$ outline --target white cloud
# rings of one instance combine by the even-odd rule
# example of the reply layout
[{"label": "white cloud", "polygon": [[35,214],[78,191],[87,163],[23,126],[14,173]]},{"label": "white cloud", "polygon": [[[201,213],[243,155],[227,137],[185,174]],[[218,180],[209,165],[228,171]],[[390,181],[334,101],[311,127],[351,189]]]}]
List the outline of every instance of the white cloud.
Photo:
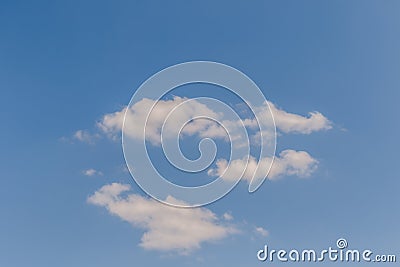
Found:
[{"label": "white cloud", "polygon": [[[332,128],[331,123],[325,116],[318,112],[309,112],[309,116],[307,117],[299,115],[293,113],[289,113],[281,109],[277,108],[275,104],[271,102],[268,102],[269,105],[274,118],[277,129],[285,133],[294,133],[309,134],[316,131],[327,130]],[[265,107],[261,112],[262,113],[268,111]],[[262,117],[261,113],[259,116]]]},{"label": "white cloud", "polygon": [[[318,112],[310,112],[308,117],[288,112],[278,108],[273,102],[268,102],[274,117],[276,128],[283,133],[294,133],[309,134],[316,131],[326,130],[332,128],[331,123],[325,116]],[[147,120],[146,139],[154,144],[160,144],[160,134],[162,126],[167,116],[170,112],[189,99],[176,96],[171,100],[162,100],[158,101]],[[133,123],[129,123],[125,133],[131,137],[136,139],[143,140],[144,126],[148,113],[156,102],[153,100],[145,98],[131,106],[127,113],[127,118]],[[199,115],[215,118],[222,118],[222,115],[214,111],[206,105],[195,100],[191,100],[173,112],[174,116],[174,126],[181,127],[186,122]],[[182,131],[182,134],[192,135],[197,134],[201,137],[209,137],[226,138],[226,131],[211,120],[201,119],[197,119],[186,125]],[[123,123],[123,119],[126,109],[126,107],[119,111],[105,115],[98,125],[101,130],[111,137],[115,138],[115,135],[121,131]],[[262,106],[255,108],[255,114],[260,123],[270,127],[272,123],[270,119],[267,103]],[[247,127],[257,127],[257,121],[254,119],[244,119],[243,124]],[[239,127],[239,122],[223,120],[223,124],[236,125]],[[254,133],[253,138],[258,137],[260,133]],[[273,133],[262,133],[266,136],[271,136]]]},{"label": "white cloud", "polygon": [[256,234],[261,235],[259,236],[265,237],[269,235],[269,232],[265,229],[262,227],[255,227],[255,230]]},{"label": "white cloud", "polygon": [[126,107],[125,106],[122,110],[104,115],[101,121],[97,123],[97,125],[103,132],[107,134],[109,138],[115,139],[117,134],[122,130],[123,122],[124,115],[126,111]]},{"label": "white cloud", "polygon": [[[106,208],[110,214],[114,215],[136,227],[145,230],[139,245],[145,249],[163,251],[176,251],[180,253],[188,253],[201,247],[202,243],[220,240],[238,232],[236,228],[230,224],[234,217],[229,212],[218,216],[206,208],[187,209],[168,206],[152,199],[128,192],[130,189],[129,185],[114,183],[109,185],[105,185],[88,198],[89,203]],[[147,121],[146,130],[146,139],[154,145],[159,145],[161,140],[161,129],[168,114],[174,109],[174,123],[178,128],[190,121],[182,130],[181,135],[197,135],[201,137],[227,138],[226,133],[224,129],[211,120],[202,119],[190,120],[199,115],[213,117],[232,128],[239,127],[241,122],[234,120],[225,120],[223,115],[216,112],[209,107],[195,100],[190,101],[185,105],[179,105],[189,99],[178,97],[168,100],[162,100],[157,103]],[[116,112],[105,115],[97,124],[101,131],[114,140],[121,132],[125,111],[130,122],[129,127],[125,127],[125,134],[137,140],[144,140],[144,127],[148,112],[156,101],[149,99],[142,99],[127,110],[126,107]],[[302,116],[277,108],[275,104],[269,102],[278,132],[286,134],[291,133],[309,134],[316,131],[332,129],[331,123],[325,116],[318,112],[310,112],[308,116]],[[304,151],[297,151],[289,149],[283,151],[275,158],[268,177],[273,180],[286,175],[292,175],[300,177],[308,177],[315,171],[318,165],[318,161]],[[243,173],[243,179],[250,182],[253,176],[257,179],[263,179],[265,169],[271,165],[272,157],[262,158],[259,163],[254,157],[250,157],[248,162],[244,159],[235,159],[228,165],[227,159],[218,159],[216,167],[209,170],[208,175],[215,176],[220,176],[224,179],[235,179]],[[267,129],[271,129],[272,121],[265,118],[270,118],[267,103],[255,109],[255,114],[259,120]],[[247,128],[253,130],[250,137],[254,144],[261,136],[255,119],[247,119],[242,122]],[[75,133],[74,138],[81,141],[91,143],[98,137],[84,130],[80,130]],[[268,236],[268,231],[261,227],[255,227],[254,232],[261,236]],[[273,131],[262,133],[266,141],[274,140],[275,136]],[[93,169],[87,169],[84,174],[90,176],[100,172]],[[179,200],[168,197],[167,202],[179,203]],[[230,138],[244,138],[233,134]],[[168,128],[164,128],[169,135]]]},{"label": "white cloud", "polygon": [[228,221],[233,220],[233,218],[232,214],[227,212],[228,213],[224,213],[223,215],[223,219],[227,220]]},{"label": "white cloud", "polygon": [[88,169],[87,169],[82,172],[85,176],[93,176],[98,175],[102,176],[104,174],[100,171],[96,170],[92,168]]},{"label": "white cloud", "polygon": [[[275,124],[277,131],[285,133],[292,133],[309,134],[313,132],[331,129],[332,128],[332,124],[324,115],[319,112],[314,111],[307,114],[310,116],[304,116],[293,113],[290,113],[284,110],[277,107],[273,102],[267,101],[264,105],[255,108],[255,114],[258,119],[260,124],[271,126],[272,121],[270,120],[268,104],[270,108],[274,118]],[[245,121],[245,125],[249,127],[257,127],[257,121],[254,119],[250,119]]]},{"label": "white cloud", "polygon": [[[202,243],[206,242],[217,241],[237,232],[233,226],[223,224],[214,213],[205,208],[196,208],[192,209],[172,207],[158,202],[154,200],[135,194],[129,194],[130,186],[125,184],[113,183],[101,188],[88,198],[88,202],[95,205],[105,207],[112,214],[129,223],[134,226],[145,230],[139,245],[145,249],[163,251],[176,251],[180,253],[188,253],[195,249],[200,248]],[[181,202],[177,200],[169,197],[169,201]]]},{"label": "white cloud", "polygon": [[[186,98],[175,97],[171,100],[161,100],[157,102],[153,100],[145,98],[131,106],[127,113],[125,108],[112,114],[106,114],[98,124],[99,128],[109,136],[113,137],[122,130],[123,123],[123,119],[126,111],[126,117],[131,123],[127,124],[125,128],[125,134],[131,137],[139,140],[143,140],[144,134],[144,128],[146,124],[146,139],[154,144],[160,144],[161,136],[161,129],[169,113],[183,103],[189,99]],[[188,121],[199,115],[217,118],[220,116],[200,102],[194,100],[188,102],[181,106],[177,111],[172,113],[174,117],[174,129],[168,128],[163,129],[167,130],[166,134],[168,137],[168,130],[173,131],[182,126]],[[191,135],[199,133],[201,137],[216,137],[227,136],[221,127],[217,127],[215,122],[205,119],[196,119],[187,124],[182,130],[182,134],[186,134]],[[147,119],[147,116],[151,109],[150,115]],[[155,107],[151,110],[155,103]]]},{"label": "white cloud", "polygon": [[[186,122],[199,114],[222,119],[222,115],[214,111],[204,104],[194,100],[181,104],[188,100],[187,98],[175,97],[170,100],[160,100],[155,106],[147,122],[146,139],[157,145],[161,142],[161,129],[167,115],[174,109],[174,127],[181,127]],[[256,116],[261,124],[265,125],[269,130],[272,122],[269,118],[268,103],[274,116],[277,130],[283,133],[295,133],[308,134],[312,132],[330,129],[332,124],[325,116],[318,112],[310,112],[308,117],[288,112],[279,108],[272,102],[265,102],[264,105],[255,109]],[[270,180],[285,175],[296,175],[300,177],[307,177],[317,168],[318,162],[305,151],[296,151],[288,149],[282,152],[275,159],[269,175]],[[131,107],[127,113],[127,118],[132,121],[126,129],[126,134],[140,140],[143,136],[143,128],[148,112],[156,101],[149,99],[143,99]],[[198,119],[190,122],[183,128],[181,134],[192,135],[196,134],[201,137],[225,138],[226,134],[225,130],[210,120]],[[120,111],[105,115],[98,125],[107,135],[114,135],[121,131],[123,118],[126,108]],[[256,158],[250,157],[248,165],[244,178],[250,181],[256,171],[255,178],[261,179],[264,174],[263,170],[268,169],[271,162],[271,157],[261,159],[258,170]],[[240,175],[246,166],[245,160],[237,159],[232,162],[230,167],[224,175],[225,179],[231,179]],[[220,176],[226,168],[227,161],[221,158],[217,163],[217,168],[209,170],[209,174]],[[271,147],[275,137],[272,131],[263,133],[263,140],[267,146]],[[260,145],[261,135],[257,130],[250,136],[251,144]],[[228,125],[231,130],[239,127],[241,122],[237,121],[222,120],[222,125]],[[247,128],[257,129],[257,121],[253,119],[246,119],[242,122]],[[236,135],[234,130],[230,138],[238,140],[235,145],[245,143],[242,136]],[[175,109],[180,105],[180,109]]]},{"label": "white cloud", "polygon": [[[309,177],[316,169],[319,162],[304,151],[284,150],[274,160],[270,171],[268,175],[268,179],[274,179],[286,175],[295,175],[301,177]],[[253,176],[257,179],[262,179],[264,174],[264,170],[270,166],[272,158],[263,158],[259,163],[254,157],[250,157],[248,161],[245,159],[240,159],[232,160],[230,164],[224,159],[219,159],[216,164],[216,168],[208,170],[208,174],[211,176],[217,176],[229,180],[235,179],[244,172],[243,178],[249,182],[250,182]]]},{"label": "white cloud", "polygon": [[97,134],[91,134],[86,130],[79,130],[74,133],[73,138],[82,142],[89,143],[89,144],[93,144],[95,140],[99,138],[99,135]]}]

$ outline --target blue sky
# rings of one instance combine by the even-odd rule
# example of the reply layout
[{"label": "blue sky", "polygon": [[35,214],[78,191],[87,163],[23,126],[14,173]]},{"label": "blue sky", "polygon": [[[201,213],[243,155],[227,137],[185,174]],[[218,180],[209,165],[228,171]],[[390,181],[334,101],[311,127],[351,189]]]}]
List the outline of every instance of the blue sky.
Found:
[{"label": "blue sky", "polygon": [[[130,266],[138,264],[149,266],[254,266],[266,264],[257,262],[256,252],[266,244],[276,248],[323,248],[333,245],[339,237],[345,237],[352,247],[369,248],[381,253],[398,253],[400,236],[398,147],[400,134],[398,105],[400,81],[400,4],[396,1],[267,1],[255,4],[220,1],[108,2],[1,1],[0,16],[0,103],[2,118],[0,208],[2,212],[0,223],[0,266]],[[241,231],[212,242],[205,242],[186,256],[171,250],[162,252],[138,246],[145,230],[131,225],[101,207],[88,203],[88,198],[105,185],[113,183],[130,184],[132,194],[145,196],[125,170],[120,142],[111,140],[95,126],[104,116],[122,109],[142,82],[165,67],[191,60],[210,60],[228,64],[244,72],[255,81],[269,100],[288,112],[306,116],[311,111],[319,111],[333,123],[333,129],[305,134],[284,134],[278,137],[277,152],[289,149],[307,152],[319,161],[318,169],[305,179],[291,176],[267,182],[254,194],[247,193],[247,183],[241,183],[225,198],[205,208],[220,216],[228,211],[234,218],[230,223]],[[78,141],[73,134],[82,129],[95,136],[92,144]],[[103,175],[84,176],[83,171],[93,168]],[[255,233],[255,227],[262,227],[270,233],[265,237]]]}]

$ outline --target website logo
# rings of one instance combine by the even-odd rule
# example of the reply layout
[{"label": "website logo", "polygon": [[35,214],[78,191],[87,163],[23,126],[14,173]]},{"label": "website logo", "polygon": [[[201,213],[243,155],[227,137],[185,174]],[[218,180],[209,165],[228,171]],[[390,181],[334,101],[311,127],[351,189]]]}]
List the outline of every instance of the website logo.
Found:
[{"label": "website logo", "polygon": [[396,255],[392,254],[376,254],[370,249],[361,250],[348,248],[348,244],[347,240],[343,238],[339,238],[336,243],[336,246],[321,250],[309,249],[304,249],[300,250],[296,249],[287,250],[283,249],[275,250],[277,249],[270,249],[266,244],[263,249],[262,249],[257,252],[257,260],[264,262],[322,262],[326,261],[335,262],[368,262],[391,263],[397,262]]}]

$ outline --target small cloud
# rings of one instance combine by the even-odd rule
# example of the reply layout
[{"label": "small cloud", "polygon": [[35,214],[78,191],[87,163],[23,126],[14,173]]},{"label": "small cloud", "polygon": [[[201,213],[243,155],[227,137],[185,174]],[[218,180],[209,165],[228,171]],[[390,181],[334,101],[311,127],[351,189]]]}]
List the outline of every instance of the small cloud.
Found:
[{"label": "small cloud", "polygon": [[[276,126],[278,130],[284,133],[291,133],[310,134],[310,133],[324,130],[328,130],[332,128],[332,122],[322,114],[316,111],[309,112],[308,116],[304,116],[288,112],[284,110],[279,108],[272,102],[268,102],[270,109],[273,114]],[[264,108],[261,113],[266,112],[267,108]]]},{"label": "small cloud", "polygon": [[302,178],[308,177],[318,168],[318,161],[305,151],[297,151],[289,149],[283,151],[277,156],[274,159],[270,157],[266,157],[258,161],[253,157],[233,160],[230,162],[224,159],[218,159],[216,163],[216,168],[212,168],[206,173],[210,176],[218,176],[223,179],[230,180],[242,175],[243,179],[250,182],[253,176],[257,179],[262,179],[264,174],[263,170],[272,164],[268,177],[271,181],[283,176],[296,176]]},{"label": "small cloud", "polygon": [[82,173],[86,176],[93,176],[97,175],[98,176],[102,176],[103,174],[102,172],[91,168],[90,169],[84,170]]},{"label": "small cloud", "polygon": [[90,144],[94,144],[95,140],[99,139],[100,137],[100,135],[98,134],[91,134],[86,130],[79,130],[75,132],[73,136],[73,139]]},{"label": "small cloud", "polygon": [[229,213],[228,212],[223,214],[223,219],[227,220],[228,221],[233,220],[233,216]]},{"label": "small cloud", "polygon": [[269,232],[265,229],[262,227],[255,227],[255,232],[259,235],[263,237],[265,237],[269,235]]}]

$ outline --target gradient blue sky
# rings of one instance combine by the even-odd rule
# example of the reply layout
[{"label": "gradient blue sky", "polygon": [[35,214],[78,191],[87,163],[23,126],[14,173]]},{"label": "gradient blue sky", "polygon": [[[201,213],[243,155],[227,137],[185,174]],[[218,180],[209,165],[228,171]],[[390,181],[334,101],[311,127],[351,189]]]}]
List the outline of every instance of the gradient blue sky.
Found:
[{"label": "gradient blue sky", "polygon": [[[255,266],[269,264],[257,262],[256,253],[265,243],[275,248],[325,248],[333,245],[337,238],[346,237],[352,247],[373,249],[378,252],[399,254],[400,245],[399,214],[400,187],[398,162],[400,127],[398,122],[400,89],[400,3],[396,1],[265,1],[256,3],[224,1],[95,1],[0,1],[0,105],[2,120],[1,145],[0,230],[0,266]],[[320,161],[319,169],[307,180],[287,177],[275,182],[267,182],[254,194],[248,194],[246,184],[240,184],[227,198],[206,207],[219,215],[230,210],[236,223],[245,229],[260,225],[269,231],[269,237],[261,237],[247,231],[210,244],[203,244],[202,248],[186,256],[144,250],[138,246],[143,231],[132,227],[103,209],[87,203],[87,197],[104,185],[112,182],[129,183],[134,193],[145,195],[123,170],[124,162],[120,144],[103,137],[92,145],[72,140],[75,130],[87,129],[94,131],[96,122],[105,114],[116,111],[127,104],[135,89],[152,74],[168,66],[191,60],[209,60],[225,63],[243,71],[257,83],[268,99],[290,112],[305,115],[310,111],[319,110],[335,124],[333,130],[306,135],[286,135],[278,139],[278,151],[289,148],[307,151]],[[81,171],[90,168],[101,170],[104,176],[86,177]]]}]

